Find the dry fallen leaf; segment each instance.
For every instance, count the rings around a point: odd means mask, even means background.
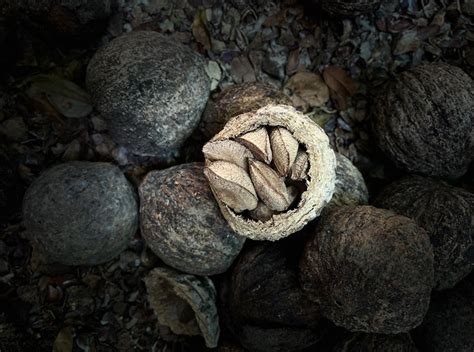
[[[199,10],[196,14],[193,21],[192,26],[192,33],[197,42],[201,44],[206,50],[211,50],[211,41],[209,31],[207,25],[205,10]]]
[[[319,74],[317,74],[310,72],[298,72],[289,79],[285,87],[304,102],[313,107],[319,107],[324,105],[329,99],[329,91],[328,87]]]
[[[324,80],[329,88],[331,98],[333,102],[338,110],[346,110],[348,107],[348,97],[354,95],[357,89],[357,85],[348,74],[345,70],[339,67],[329,66],[324,70],[323,75]]]
[[[70,327],[66,327],[62,329],[61,329],[58,334],[54,342],[53,347],[53,352],[71,352],[73,347],[73,341],[72,332]]]

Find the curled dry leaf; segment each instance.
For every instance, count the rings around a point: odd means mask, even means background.
[[[270,138],[271,142],[271,146],[274,164],[278,172],[281,176],[286,176],[291,168],[296,158],[299,146],[299,143],[287,129],[278,127],[271,131]]]
[[[241,144],[235,141],[229,140],[210,142],[205,145],[202,150],[204,155],[207,160],[212,161],[221,160],[231,162],[247,171],[248,168],[248,159],[253,157],[252,153],[245,147]]]
[[[249,166],[250,176],[259,197],[271,210],[280,211],[286,210],[289,206],[288,192],[283,178],[280,178],[278,174],[270,167],[264,163],[254,160],[249,160]]]
[[[320,75],[310,72],[298,72],[290,78],[286,84],[285,88],[290,90],[293,94],[298,96],[303,101],[312,107],[319,107],[324,105],[329,99],[329,88],[323,80]]]
[[[197,42],[201,44],[206,50],[211,50],[211,40],[209,32],[207,25],[206,15],[205,14],[205,10],[199,10],[196,14],[193,21],[191,30],[193,35]]]
[[[235,139],[238,140],[237,141],[247,147],[253,154],[257,159],[262,161],[268,164],[272,161],[272,152],[271,148],[270,139],[267,130],[263,127],[247,133]]]
[[[337,109],[342,110],[346,110],[348,107],[348,98],[356,93],[357,87],[355,83],[345,70],[339,67],[329,66],[324,70],[323,75],[324,80],[329,88],[331,97]]]
[[[303,150],[299,149],[294,163],[293,164],[290,171],[290,179],[297,181],[303,180],[305,179],[307,175],[307,171],[309,166],[309,161],[308,163],[309,158],[308,154]]]
[[[206,166],[204,170],[205,175],[209,181],[212,190],[220,200],[233,209],[237,213],[247,210],[255,209],[258,202],[257,194],[250,178],[244,169],[230,162],[224,161],[215,161]]]

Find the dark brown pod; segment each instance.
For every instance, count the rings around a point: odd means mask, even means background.
[[[376,199],[374,204],[382,208],[387,208],[399,214],[412,218],[427,231],[433,246],[435,277],[435,289],[441,290],[453,287],[463,278],[470,273],[474,265],[474,217],[474,194],[459,188],[454,187],[442,182],[419,176],[409,176],[387,186]]]
[[[473,126],[474,116],[474,84],[472,79],[459,68],[441,63],[432,63],[421,65],[403,73],[388,82],[385,88],[381,90],[374,103],[372,111],[372,124],[379,147],[390,157],[397,166],[410,172],[435,177],[458,178],[466,172],[474,154]]]
[[[139,187],[141,231],[144,238],[154,253],[160,257],[165,263],[179,270],[196,275],[211,275],[221,273],[226,271],[240,251],[245,240],[232,231],[222,216],[203,173],[203,165],[199,163],[190,163],[162,170],[149,172]]]
[[[227,326],[241,343],[243,347],[251,351],[296,351],[314,344],[320,339],[320,314],[318,306],[307,299],[299,285],[297,274],[297,262],[289,256],[293,249],[288,246],[288,240],[274,243],[260,243],[243,251],[230,273],[226,284],[221,291],[223,320]]]
[[[433,296],[429,311],[428,311],[423,323],[413,334],[416,343],[422,351],[431,352],[470,352],[474,351],[474,283],[465,280],[453,289],[437,293]]]
[[[320,304],[322,313],[336,324],[352,331],[392,334],[406,332],[420,324],[428,308],[433,281],[433,254],[428,234],[412,220],[389,211],[368,206],[341,207],[327,213],[321,220],[316,230],[307,243],[300,264],[300,280],[309,297]]]
[[[287,105],[291,105],[291,101],[283,92],[268,84],[257,82],[248,82],[230,86],[225,89],[214,98],[209,100],[198,127],[206,141],[222,130],[225,124],[233,117],[245,113],[250,112],[271,104],[275,105],[280,104]]]
[[[376,334],[354,333],[347,338],[335,347],[332,352],[407,352],[417,352],[418,350],[416,347],[409,334],[388,335]]]
[[[378,8],[382,0],[320,0],[321,7],[326,11],[333,14],[350,16],[359,15],[359,14],[371,12]]]

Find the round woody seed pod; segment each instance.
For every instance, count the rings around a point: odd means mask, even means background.
[[[324,10],[332,14],[351,16],[357,15],[374,11],[380,6],[381,0],[320,0],[321,6]]]
[[[23,203],[23,217],[28,236],[36,243],[49,261],[69,265],[94,265],[108,261],[124,250],[138,228],[138,206],[135,191],[119,169],[114,165],[107,163],[97,163],[77,161],[58,165],[46,171],[32,183],[25,195]]]
[[[433,252],[427,233],[412,220],[406,217],[397,215],[389,210],[379,209],[369,206],[339,208],[327,213],[321,220],[315,232],[306,245],[300,264],[300,280],[309,297],[319,303],[323,314],[337,325],[352,331],[392,334],[406,332],[420,324],[428,308],[433,281]]]
[[[155,313],[160,324],[169,327],[174,334],[191,336],[202,335],[208,348],[216,348],[220,332],[219,322],[216,304],[216,290],[211,280],[207,277],[184,274],[168,268],[154,268],[144,280],[147,288],[147,297],[149,302]]]
[[[392,160],[397,166],[410,172],[435,177],[458,178],[466,172],[473,157],[474,143],[473,125],[474,121],[474,84],[472,79],[458,67],[440,63],[421,64],[388,82],[376,99],[371,113],[373,129],[379,146]]]
[[[399,214],[412,218],[427,231],[433,246],[434,258],[435,289],[441,290],[453,287],[462,279],[469,274],[474,266],[474,217],[474,194],[459,188],[454,187],[442,182],[419,176],[410,176],[393,183],[384,189],[376,199],[374,203],[378,207],[389,209]]]
[[[308,159],[306,176],[302,182],[304,186],[304,190],[298,199],[296,206],[280,213],[276,213],[267,221],[255,220],[235,211],[226,204],[230,204],[222,195],[223,190],[212,189],[223,215],[234,231],[243,236],[256,240],[266,240],[275,241],[288,236],[298,231],[310,221],[317,217],[330,200],[334,192],[336,160],[334,153],[329,144],[329,139],[322,129],[310,119],[290,106],[280,105],[270,105],[256,111],[242,114],[231,119],[226,125],[223,130],[213,137],[209,143],[219,141],[243,138],[250,134],[258,135],[261,131],[271,127],[286,129],[292,139],[296,140],[296,148],[300,145],[304,147]],[[279,196],[286,192],[284,182],[278,173],[265,163],[271,161],[271,154],[267,159],[257,160],[249,159],[250,176],[254,185],[261,179],[270,183],[265,190],[256,186],[254,190],[246,186],[241,188],[248,192],[249,204],[248,210],[255,210],[253,198],[257,194],[271,209],[279,211],[297,199],[288,195],[284,197],[274,197],[273,190]],[[261,151],[269,148],[269,142],[262,142]],[[206,170],[213,168],[211,160],[206,160]],[[293,147],[293,160],[297,155],[297,150]],[[228,172],[226,173],[234,176],[237,174]],[[208,180],[213,181],[209,175]]]
[[[409,334],[389,335],[376,334],[354,333],[343,341],[337,346],[336,346],[332,352],[407,352],[417,352],[418,350],[416,347]]]
[[[474,283],[464,280],[453,289],[434,293],[430,306],[422,325],[413,332],[414,339],[421,351],[432,352],[474,352]]]
[[[347,158],[341,154],[336,153],[336,158],[337,162],[335,188],[333,196],[328,206],[329,207],[337,207],[347,205],[347,206],[356,205],[364,205],[368,204],[368,199],[369,197],[368,190],[362,175],[355,165]]]
[[[268,84],[259,82],[245,82],[227,87],[213,99],[210,99],[207,104],[198,128],[205,138],[207,140],[222,130],[226,123],[233,117],[245,113],[256,110],[270,104],[276,105],[278,104],[291,105],[291,100],[283,92]]]
[[[221,291],[222,303],[221,312],[224,322],[246,350],[253,351],[294,351],[303,349],[316,343],[321,337],[321,318],[319,308],[316,304],[308,300],[300,286],[298,280],[297,262],[293,246],[286,241],[282,241],[275,243],[258,243],[254,247],[244,250],[230,272],[227,281]]]
[[[110,133],[113,139],[136,154],[148,156],[167,156],[174,150],[180,148],[184,142],[191,134],[197,125],[208,98],[210,90],[210,83],[204,68],[203,59],[195,52],[160,33],[149,31],[137,31],[118,37],[97,51],[87,67],[86,84],[97,108],[107,120]]]
[[[167,264],[179,270],[196,275],[212,275],[221,273],[226,271],[240,251],[244,243],[245,239],[234,233],[220,213],[203,172],[203,165],[199,163],[190,163],[148,173],[139,188],[140,202],[140,214],[142,235],[153,252]]]

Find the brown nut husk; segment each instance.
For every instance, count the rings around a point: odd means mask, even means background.
[[[443,182],[420,176],[409,176],[397,181],[386,187],[376,199],[374,204],[382,208],[386,208],[413,219],[428,232],[434,250],[435,289],[440,290],[453,287],[462,279],[469,274],[474,267],[474,239],[472,235],[474,231],[474,194],[459,188],[453,187]]]
[[[252,247],[244,250],[230,272],[224,285],[219,291],[222,296],[220,310],[224,323],[246,349],[252,351],[297,351],[314,344],[320,339],[324,330],[318,306],[307,299],[299,284],[298,279],[297,261],[299,249],[287,240],[274,243],[259,243]]]
[[[309,297],[319,303],[323,314],[337,325],[352,331],[391,334],[406,332],[420,324],[428,308],[433,281],[433,254],[428,234],[412,220],[384,209],[380,209],[368,206],[338,208],[325,214],[313,235],[307,243],[300,264],[300,280]]]
[[[207,140],[222,130],[226,123],[233,117],[245,113],[256,110],[270,104],[282,104],[291,105],[291,100],[283,92],[268,84],[259,82],[247,82],[230,86],[225,89],[213,99],[209,99],[198,128]]]
[[[372,124],[378,145],[397,166],[410,172],[440,178],[458,178],[466,172],[474,154],[474,136],[473,132],[474,110],[474,81],[459,68],[441,63],[423,64],[401,74],[389,82],[376,98],[371,112]]]
[[[388,335],[376,334],[354,333],[347,338],[335,347],[332,352],[407,352],[417,352],[418,350],[416,347],[409,334]]]
[[[364,13],[372,12],[378,8],[382,0],[320,0],[321,6],[324,10],[330,13],[334,14],[350,16],[358,15]]]
[[[474,352],[474,282],[469,282],[469,280],[464,280],[453,289],[440,292],[435,292],[429,309],[426,315],[422,325],[413,332],[414,339],[421,351],[432,352]]]
[[[234,232],[221,215],[206,178],[203,173],[203,165],[199,163],[190,163],[148,173],[139,188],[141,233],[152,251],[167,264],[179,270],[198,275],[212,275],[225,272],[229,267],[242,248],[245,239]]]
[[[230,120],[222,131],[212,138],[211,142],[235,139],[241,135],[265,126],[270,127],[285,127],[305,149],[308,156],[309,166],[304,184],[305,190],[301,193],[299,202],[291,209],[275,215],[269,220],[264,222],[254,220],[242,214],[237,213],[222,202],[216,193],[216,199],[223,215],[234,230],[240,235],[257,240],[266,240],[275,241],[295,233],[310,221],[317,217],[331,198],[334,190],[336,161],[334,153],[330,147],[328,138],[322,129],[307,117],[289,106],[281,105],[270,105],[256,111],[237,116]]]
[[[334,194],[328,206],[329,207],[364,205],[368,204],[368,199],[369,197],[368,190],[362,175],[355,165],[347,158],[341,154],[336,153],[337,166],[336,169],[336,178]]]
[[[220,331],[219,321],[216,303],[216,290],[211,280],[207,277],[184,274],[171,269],[162,267],[153,269],[144,280],[147,288],[147,296],[160,324],[169,327],[175,334],[192,336],[199,335],[203,336],[207,347],[212,348],[217,347]]]

